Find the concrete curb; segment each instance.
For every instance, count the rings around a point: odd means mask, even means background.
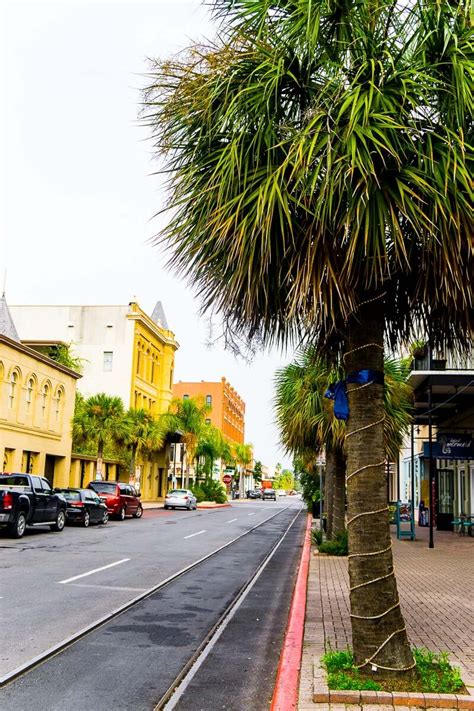
[[[287,628],[281,653],[270,711],[289,711],[297,708],[299,677],[301,664],[306,606],[307,588],[310,554],[312,516],[308,514],[304,544],[291,604]]]
[[[328,690],[325,671],[321,666],[320,658],[316,658],[314,668],[313,702],[319,704],[352,704],[361,706],[368,705],[387,705],[394,708],[398,706],[417,708],[469,709],[474,711],[474,696],[470,695],[426,693],[404,692],[356,691]]]

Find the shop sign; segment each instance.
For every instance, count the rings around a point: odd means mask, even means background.
[[[449,434],[444,434],[438,433],[437,441],[432,443],[432,455],[434,458],[457,459],[465,460],[470,459],[474,459],[474,441],[473,437],[469,435]],[[429,443],[424,441],[424,456],[429,457]]]

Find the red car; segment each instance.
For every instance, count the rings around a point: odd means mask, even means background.
[[[115,516],[122,520],[128,515],[140,518],[143,514],[143,508],[139,499],[139,495],[131,485],[121,482],[92,481],[88,484],[88,488],[96,492],[106,505],[109,515]]]

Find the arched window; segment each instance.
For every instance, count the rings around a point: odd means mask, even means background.
[[[33,378],[31,377],[27,380],[26,393],[26,415],[30,415],[32,411],[33,398],[34,388],[35,383]]]
[[[59,424],[61,420],[61,414],[64,396],[64,391],[60,388],[59,388],[56,393],[55,404],[55,421]]]
[[[18,383],[19,377],[17,371],[13,371],[10,376],[9,387],[9,405],[10,409],[13,409],[15,401]]]
[[[41,399],[41,409],[42,421],[46,420],[47,416],[48,403],[49,393],[49,384],[45,383],[42,388]]]

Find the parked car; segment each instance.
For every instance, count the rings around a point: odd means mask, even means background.
[[[54,492],[48,480],[42,477],[23,473],[0,474],[0,526],[5,527],[14,538],[21,538],[24,534],[27,526],[49,526],[51,530],[59,532],[63,530],[66,522],[66,501],[62,495]]]
[[[102,500],[96,492],[91,489],[71,488],[65,489],[55,489],[55,491],[62,494],[67,501],[66,518],[66,523],[79,523],[85,527],[88,527],[90,523],[107,524],[109,515],[106,503]]]
[[[197,508],[197,500],[193,493],[189,490],[181,489],[173,489],[168,492],[165,498],[164,507],[166,509],[174,509],[180,507],[190,510]]]
[[[247,491],[247,498],[252,499],[258,499],[262,498],[262,493],[260,489],[253,489],[255,490],[251,490]]]
[[[121,520],[124,520],[126,516],[132,516],[139,519],[143,514],[143,508],[139,498],[140,494],[131,485],[121,482],[93,481],[89,483],[87,488],[96,492],[106,505],[109,515],[117,517]]]
[[[281,489],[277,490],[278,497],[282,496],[286,496],[287,494],[286,490]]]
[[[272,488],[264,488],[262,492],[262,499],[265,500],[267,499],[276,501],[276,493],[274,489]]]

